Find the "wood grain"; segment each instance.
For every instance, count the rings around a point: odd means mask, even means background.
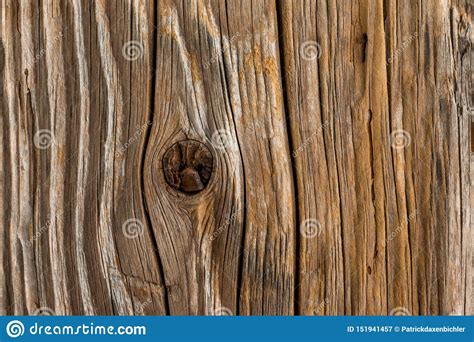
[[[332,1],[164,0],[40,0],[1,0],[0,13],[0,252],[0,314],[115,315],[465,315],[474,313],[473,234],[472,120],[474,113],[472,3],[468,0],[395,1],[391,0]]]

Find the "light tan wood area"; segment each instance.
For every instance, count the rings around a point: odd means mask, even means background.
[[[473,213],[474,197],[470,131],[473,112],[473,3],[469,0],[364,0],[354,1],[144,0],[0,0],[0,314],[154,315],[473,315]]]

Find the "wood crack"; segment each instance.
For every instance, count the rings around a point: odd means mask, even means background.
[[[283,17],[284,15],[282,5],[276,5],[277,17],[277,25],[279,52],[279,57],[280,61],[279,64],[282,71],[281,76],[283,99],[283,110],[285,114],[286,127],[286,131],[288,138],[288,144],[291,153],[296,150],[295,144],[295,140],[292,134],[292,130],[289,126],[290,121],[288,112],[289,108],[288,101],[287,75],[291,74],[289,69],[288,71],[285,66],[285,49],[283,41],[284,37],[283,28]],[[297,315],[301,314],[299,305],[300,297],[299,291],[300,277],[299,257],[301,254],[300,243],[300,235],[298,230],[298,226],[301,221],[299,213],[299,207],[296,203],[296,200],[299,196],[297,184],[297,176],[296,165],[290,157],[290,161],[292,169],[292,184],[295,194],[295,203],[293,203],[295,210],[295,221],[297,225],[294,227],[295,233],[295,255],[297,256],[295,259],[295,289],[293,311]]]

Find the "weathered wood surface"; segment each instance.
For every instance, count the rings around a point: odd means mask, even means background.
[[[472,3],[468,0],[394,1],[390,0],[332,1],[211,1],[1,0],[0,87],[0,177],[0,314],[256,315],[473,314],[473,197],[470,134],[471,119],[474,114]]]

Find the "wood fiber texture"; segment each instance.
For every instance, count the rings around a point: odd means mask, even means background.
[[[473,273],[474,173],[471,130],[474,111],[473,1],[469,0],[373,0],[347,1],[319,0],[190,0],[0,0],[0,315],[474,315]]]

